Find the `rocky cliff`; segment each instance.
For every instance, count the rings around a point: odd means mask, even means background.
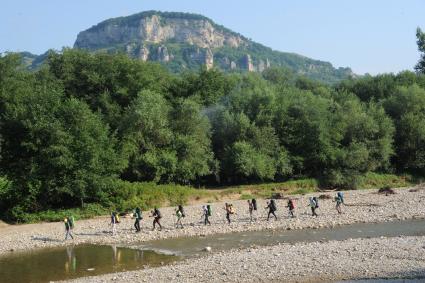
[[[212,49],[227,46],[234,48],[246,44],[246,40],[236,34],[218,27],[210,20],[204,17],[196,15],[175,13],[146,12],[127,17],[112,19],[103,22],[79,34],[75,43],[75,47],[80,48],[95,49],[134,42],[143,43],[154,43],[159,44],[169,42],[185,43],[203,48]]]
[[[297,54],[275,51],[213,22],[212,20],[200,15],[185,13],[148,11],[125,17],[115,18],[104,21],[78,34],[74,47],[95,52],[125,52],[130,56],[145,61],[157,61],[166,66],[174,72],[179,72],[185,69],[197,70],[203,65],[209,68],[215,67],[227,71],[255,71],[260,72],[271,67],[283,67],[288,68],[297,73],[326,82],[335,82],[349,77],[353,74],[349,68],[343,68],[335,69],[330,63],[311,59]]]

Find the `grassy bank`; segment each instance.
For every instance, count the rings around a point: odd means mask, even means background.
[[[117,181],[116,186],[116,193],[112,196],[109,204],[102,206],[98,204],[88,204],[83,208],[79,208],[59,210],[49,210],[32,214],[25,214],[20,222],[30,223],[46,221],[61,221],[67,215],[72,214],[77,219],[84,219],[107,214],[112,210],[123,211],[121,212],[130,211],[138,206],[145,210],[151,209],[156,206],[160,207],[165,206],[174,206],[180,204],[195,204],[208,203],[226,200],[236,200],[256,198],[269,198],[273,194],[279,193],[285,195],[305,194],[320,191],[318,181],[314,179],[302,179],[276,183],[268,183],[244,185],[225,187],[203,189],[196,189],[192,187],[176,185],[157,185],[153,183],[133,183],[121,181]],[[368,173],[361,180],[359,184],[359,189],[369,189],[385,187],[386,186],[394,188],[399,187],[407,187],[415,184],[412,177],[387,174]]]

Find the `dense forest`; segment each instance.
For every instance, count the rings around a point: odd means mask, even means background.
[[[342,188],[356,188],[360,177],[369,172],[407,173],[425,176],[425,36],[419,28],[417,32],[419,50],[423,53],[414,73],[407,71],[349,80],[330,86],[295,75],[288,70],[271,68],[261,73],[227,74],[215,69],[174,75],[158,64],[133,60],[124,55],[92,54],[82,51],[66,49],[59,53],[51,52],[45,65],[35,72],[30,72],[21,67],[21,58],[14,53],[0,57],[0,193],[0,214],[3,219],[16,220],[23,214],[50,209],[80,206],[89,203],[108,204],[124,184],[128,186],[142,182],[190,185],[195,187],[273,181],[307,177],[316,178],[323,187]]]

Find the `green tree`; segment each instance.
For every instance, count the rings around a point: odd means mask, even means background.
[[[198,73],[192,72],[186,72],[174,79],[169,90],[170,100],[177,98],[190,98],[205,106],[209,106],[214,104],[221,98],[229,94],[237,83],[238,77],[234,75],[227,75],[215,68],[208,70],[206,68],[202,68]]]
[[[425,74],[425,34],[418,26],[416,33],[418,49],[421,53],[421,57],[419,61],[415,67],[416,71],[420,73]]]
[[[257,151],[253,146],[246,142],[238,141],[233,144],[227,151],[227,157],[225,163],[227,166],[225,167],[228,176],[232,176],[232,180],[240,182],[248,180],[273,180],[276,173],[276,170],[273,159],[267,155]]]
[[[146,90],[140,92],[137,97],[126,111],[123,117],[119,132],[123,140],[124,147],[129,159],[128,168],[124,171],[123,176],[125,179],[133,181],[144,181],[169,182],[173,180],[177,164],[177,159],[176,152],[171,149],[173,135],[170,127],[169,118],[171,107],[162,95],[156,92]]]
[[[175,181],[184,184],[188,184],[194,181],[199,182],[201,177],[211,174],[216,167],[213,153],[211,147],[211,142],[210,123],[206,116],[202,114],[200,105],[191,99],[181,99],[176,102],[175,106],[170,115],[171,123],[171,128],[174,134],[172,149],[176,152],[177,160],[177,166],[176,170]]]
[[[21,213],[38,211],[43,209],[79,205],[86,201],[104,201],[108,194],[107,185],[108,181],[119,173],[124,163],[119,157],[115,147],[116,141],[98,115],[92,113],[86,104],[73,98],[68,99],[64,97],[61,85],[45,71],[34,74],[17,72],[8,78],[8,84],[2,84],[0,126],[2,155],[0,161],[1,173],[5,175],[13,184],[7,199],[8,207],[2,207],[3,211],[8,210],[8,218],[18,218]]]
[[[330,149],[332,148],[331,141],[331,125],[329,116],[332,112],[333,105],[328,99],[313,95],[311,92],[301,91],[295,88],[289,88],[278,94],[276,101],[276,107],[273,124],[281,146],[287,149],[290,154],[291,163],[294,167],[294,173],[301,175],[310,175],[317,176],[321,171],[330,158],[332,158]]]
[[[406,170],[421,174],[425,174],[425,129],[423,123],[425,116],[425,90],[415,85],[407,87],[400,87],[395,94],[387,99],[384,103],[385,108],[389,115],[393,118],[396,127],[395,142],[394,140],[396,150],[395,165],[401,172]]]
[[[355,96],[346,96],[344,101],[336,107],[334,114],[332,116],[332,123],[333,127],[331,131],[332,141],[332,156],[325,165],[321,179],[322,184],[326,186],[340,187],[357,188],[361,176],[370,171],[381,170],[386,170],[389,166],[389,160],[393,153],[393,149],[392,145],[394,128],[392,122],[385,112],[383,108],[372,103],[368,105],[360,102]]]
[[[93,111],[100,111],[104,115],[106,120],[114,129],[118,126],[117,123],[123,110],[131,104],[141,90],[151,90],[161,93],[166,92],[170,78],[168,72],[161,65],[129,59],[125,54],[118,54],[114,55],[103,53],[98,53],[92,54],[85,51],[72,49],[64,49],[61,54],[53,52],[48,55],[48,64],[50,72],[63,84],[65,94],[69,97],[74,97],[84,101],[88,104]]]

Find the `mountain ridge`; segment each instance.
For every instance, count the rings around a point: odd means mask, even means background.
[[[91,52],[124,53],[133,58],[141,60],[158,62],[166,67],[171,71],[176,73],[186,70],[197,70],[204,65],[208,68],[217,68],[226,72],[261,72],[270,67],[286,68],[297,74],[328,83],[333,83],[356,76],[350,68],[334,68],[331,63],[325,61],[317,60],[295,53],[277,51],[254,41],[236,32],[216,23],[210,18],[197,14],[177,12],[163,12],[151,10],[127,16],[107,19],[79,33],[73,47]]]

